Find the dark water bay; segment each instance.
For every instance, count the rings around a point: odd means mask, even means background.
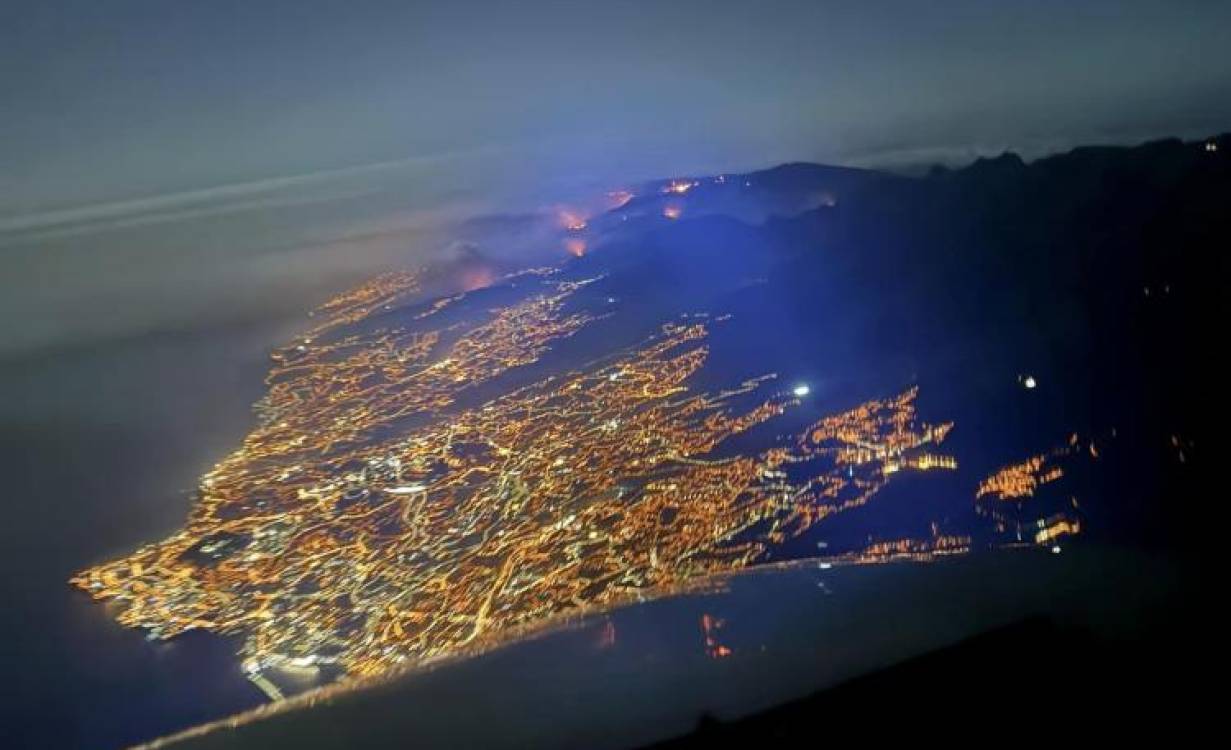
[[[260,395],[267,350],[283,326],[273,323],[242,330],[228,329],[149,335],[3,362],[0,372],[0,473],[4,478],[3,520],[0,524],[0,578],[5,616],[0,620],[8,675],[0,705],[6,747],[114,748],[261,703],[265,699],[236,667],[232,642],[199,632],[168,643],[150,643],[141,633],[118,626],[109,611],[65,583],[79,569],[169,533],[181,524],[189,509],[196,477],[246,433],[251,423],[250,404]]]

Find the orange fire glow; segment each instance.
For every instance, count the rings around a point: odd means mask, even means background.
[[[576,210],[569,208],[560,208],[557,213],[557,220],[560,226],[565,229],[571,231],[580,231],[585,229],[587,225],[586,217]]]
[[[662,192],[666,193],[683,194],[695,187],[698,183],[694,181],[673,180],[671,183],[663,187]]]
[[[587,244],[584,239],[577,237],[569,237],[564,240],[564,246],[567,252],[576,257],[581,257],[585,255],[587,248]]]
[[[484,267],[468,269],[463,272],[461,280],[463,290],[468,292],[487,287],[491,285],[496,279],[494,272],[490,268]]]
[[[581,230],[586,228],[586,220],[574,213],[566,212],[560,212],[560,225],[571,232],[581,232]]]

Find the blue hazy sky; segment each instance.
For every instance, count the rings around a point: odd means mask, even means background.
[[[472,2],[267,0],[249,1],[9,0],[0,23],[0,165],[0,216],[411,158],[479,161],[549,180],[583,179],[593,173],[665,174],[679,169],[743,167],[791,157],[852,162],[902,154],[1008,148],[1047,149],[1092,139],[1110,140],[1225,127],[1231,108],[1231,4],[1171,1],[883,2],[660,0]]]
[[[508,205],[582,185],[612,184],[653,176],[753,168],[791,159],[875,165],[959,160],[1008,148],[1031,156],[1087,142],[1128,142],[1168,134],[1194,136],[1231,128],[1231,3],[1172,0],[964,2],[781,0],[403,1],[240,0],[7,0],[0,11],[0,248],[7,256],[0,314],[49,311],[20,332],[31,341],[91,309],[100,321],[96,293],[114,276],[113,295],[128,300],[165,270],[186,286],[205,287],[195,269],[236,266],[254,247],[283,247],[408,220],[406,214],[451,205]],[[182,301],[163,285],[164,308]],[[265,273],[282,278],[286,267],[267,263]]]

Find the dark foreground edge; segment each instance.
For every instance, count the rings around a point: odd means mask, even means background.
[[[649,746],[645,750],[678,750],[734,746],[786,748],[815,747],[843,737],[892,738],[964,745],[974,740],[1011,739],[1044,742],[1093,733],[1108,739],[1144,730],[1179,729],[1196,708],[1186,698],[1192,686],[1185,673],[1197,666],[1187,659],[1173,658],[1170,633],[1157,631],[1144,638],[1112,639],[1083,626],[1062,625],[1046,617],[1032,617],[751,716],[725,722],[706,713],[692,733]]]

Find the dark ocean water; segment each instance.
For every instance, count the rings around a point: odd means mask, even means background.
[[[282,326],[274,323],[261,327],[146,336],[4,363],[1,369],[0,470],[5,479],[0,554],[6,672],[0,709],[5,747],[114,748],[261,703],[265,697],[235,668],[233,642],[198,632],[169,643],[150,643],[140,632],[119,627],[110,612],[65,583],[75,571],[173,531],[186,517],[197,476],[250,428],[250,404],[260,395],[267,348]]]

